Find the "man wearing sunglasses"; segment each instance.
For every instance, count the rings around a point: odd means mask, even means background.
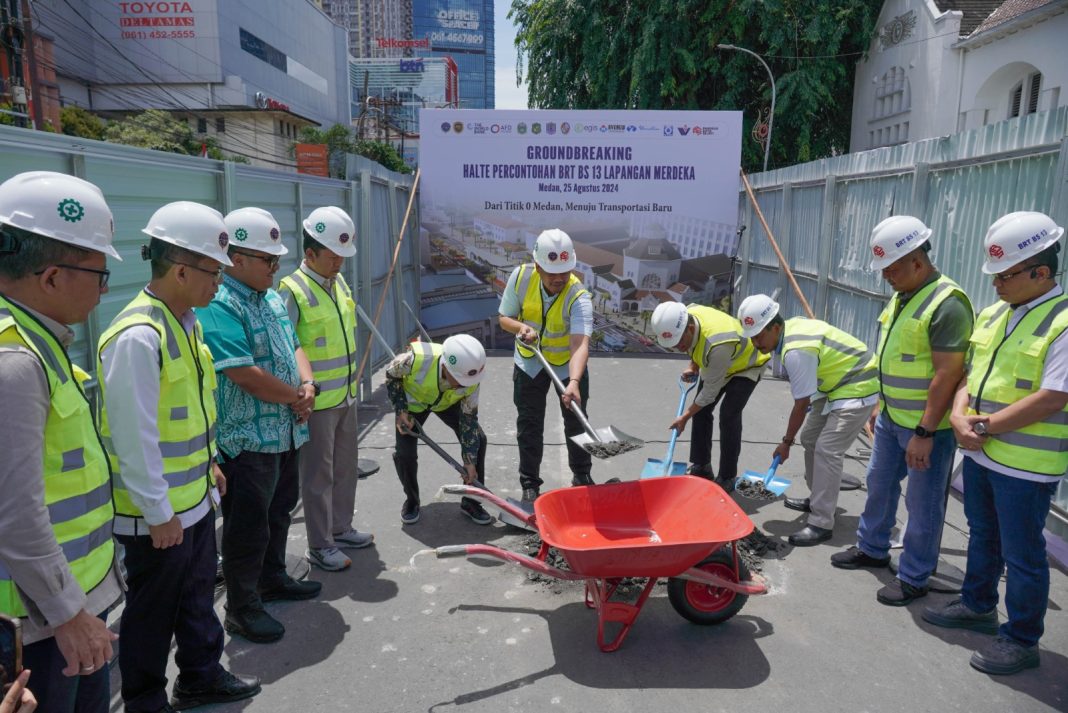
[[[227,258],[228,235],[220,212],[201,204],[180,200],[157,209],[142,232],[152,238],[142,249],[142,258],[151,262],[151,281],[114,319],[101,337],[98,349],[103,403],[101,430],[114,471],[115,535],[124,547],[129,589],[121,619],[119,664],[122,675],[122,697],[127,713],[148,713],[167,710],[166,673],[172,639],[178,644],[175,659],[179,671],[172,703],[175,709],[245,699],[260,692],[259,679],[232,675],[220,664],[225,634],[214,609],[214,579],[216,566],[215,507],[227,483],[215,464],[215,376],[212,358],[192,308],[207,306],[216,292]]]
[[[967,567],[960,598],[942,607],[927,608],[922,617],[934,625],[997,634],[974,653],[969,663],[987,674],[1010,674],[1040,665],[1038,642],[1043,633],[1050,579],[1043,529],[1053,495],[1068,466],[1068,307],[1068,298],[1056,281],[1059,245],[1064,229],[1043,213],[1020,211],[1003,216],[986,232],[984,273],[991,275],[999,301],[979,313],[971,339],[969,370],[956,392],[950,422],[963,452],[964,504],[969,527]],[[998,585],[1007,563],[1005,605],[1009,619],[998,627]]]
[[[105,627],[106,612],[122,597],[122,582],[116,571],[112,529],[111,470],[82,385],[90,376],[71,361],[67,351],[75,336],[69,326],[84,322],[107,290],[107,257],[121,259],[112,244],[114,228],[111,212],[99,188],[79,178],[51,172],[39,171],[20,174],[0,184],[0,399],[7,420],[0,432],[0,589],[0,613],[21,619],[24,665],[33,672],[34,690],[43,711],[105,713],[110,709],[109,670],[114,635]]]
[[[263,603],[275,600],[296,600],[314,598],[322,588],[319,582],[296,581],[286,573],[285,554],[291,515],[299,497],[298,450],[308,439],[307,421],[313,407],[315,393],[311,367],[297,339],[282,297],[271,287],[281,256],[289,252],[282,243],[278,222],[263,209],[241,208],[225,218],[229,238],[228,257],[232,261],[212,302],[205,308],[197,309],[218,377],[218,445],[221,469],[227,480],[227,491],[221,500],[224,519],[222,543],[223,571],[227,589],[225,629],[260,644],[275,641],[284,636],[284,626],[265,611]]]

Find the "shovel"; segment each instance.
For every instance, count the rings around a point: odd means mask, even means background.
[[[645,445],[644,441],[626,434],[612,426],[594,429],[591,425],[578,403],[571,401],[569,405],[571,410],[579,419],[586,433],[570,437],[571,440],[593,456],[604,459],[640,448]],[[536,344],[524,344],[526,348],[533,350],[561,396],[565,391],[565,387]]]
[[[440,456],[455,470],[462,476],[466,476],[466,469],[446,452],[443,448],[426,435],[422,428],[417,423],[413,433]],[[389,355],[395,358],[395,354],[391,346],[362,308],[357,304],[355,308],[361,318]],[[521,519],[502,509],[498,518],[504,523],[516,527],[533,531],[538,531],[531,523]],[[522,503],[508,497],[507,502],[520,509],[525,510]]]
[[[755,486],[758,492],[762,490],[772,494],[776,497],[780,496],[790,487],[792,480],[776,476],[775,473],[781,461],[779,456],[775,456],[771,466],[766,473],[750,470],[746,471],[735,480],[736,491],[747,497],[752,497],[750,491]]]
[[[659,477],[673,475],[683,475],[686,471],[688,465],[684,462],[673,462],[672,458],[678,435],[678,430],[673,427],[666,454],[663,460],[653,458],[647,459],[639,478]],[[678,384],[681,393],[677,413],[677,418],[682,416],[689,393],[697,385],[697,379],[687,382],[680,376]]]

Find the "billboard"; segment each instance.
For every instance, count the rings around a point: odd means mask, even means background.
[[[516,265],[527,261],[539,232],[560,227],[572,236],[578,261],[576,272],[593,295],[596,310],[610,331],[599,341],[607,348],[648,347],[647,317],[658,304],[670,300],[727,306],[737,239],[739,173],[742,125],[741,112],[633,111],[492,111],[443,109],[421,111],[421,216],[440,265],[457,262],[500,291]]]

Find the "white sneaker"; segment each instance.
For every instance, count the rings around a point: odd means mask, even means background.
[[[336,547],[357,549],[366,547],[370,545],[374,542],[374,536],[370,533],[363,533],[359,532],[355,529],[350,529],[346,532],[333,535],[333,537]]]
[[[311,549],[307,550],[306,557],[311,563],[325,570],[332,571],[338,571],[343,570],[351,566],[351,559],[345,555],[336,547],[327,547],[329,548]]]

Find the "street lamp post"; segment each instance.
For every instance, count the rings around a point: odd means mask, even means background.
[[[774,77],[769,67],[760,55],[747,49],[729,44],[717,44],[716,49],[739,51],[755,57],[763,66],[768,74],[771,85],[771,106],[768,124],[768,134],[766,143],[763,167],[763,171],[767,172],[768,158],[771,144],[776,98],[776,90]]]

